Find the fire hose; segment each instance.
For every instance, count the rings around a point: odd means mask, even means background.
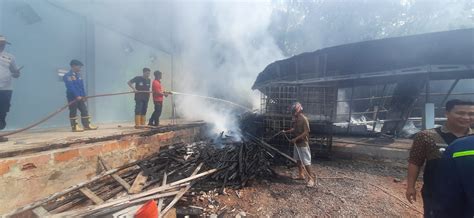
[[[293,143],[294,149],[295,150],[296,150],[298,156],[300,161],[303,166],[298,166],[301,167],[302,167],[309,178],[309,181],[307,181],[309,187],[310,186],[314,186],[314,182],[312,178],[312,176],[306,168],[306,166],[304,166],[302,157],[301,156],[300,152],[297,147],[296,143]],[[285,138],[286,138],[289,143],[291,143],[291,141],[287,135],[284,131],[280,131],[280,132],[273,136],[272,138],[273,138],[281,134],[283,134]]]
[[[45,122],[60,113],[66,109],[71,105],[79,101],[84,101],[88,99],[101,97],[112,96],[123,95],[142,92],[147,93],[151,93],[146,91],[141,91],[133,92],[135,91],[131,91],[129,92],[121,92],[117,93],[101,94],[97,95],[87,96],[84,97],[80,100],[77,99],[66,104],[52,113],[40,120],[30,125],[23,128],[19,129],[9,132],[1,134],[0,133],[0,137],[10,136],[33,128]]]
[[[131,94],[138,93],[153,93],[149,91],[130,91],[128,92],[123,92],[104,94],[94,95],[90,96],[86,96],[84,97],[80,100],[77,99],[66,104],[52,113],[40,120],[26,127],[9,132],[1,134],[0,133],[0,137],[10,136],[18,133],[26,131],[35,127],[45,122],[63,111],[71,105],[79,101],[84,101],[88,99],[102,97],[121,95]],[[222,99],[205,96],[183,93],[171,91],[164,91],[164,95],[171,94],[184,95],[186,96],[197,97],[220,101],[251,111],[251,109],[233,102]]]

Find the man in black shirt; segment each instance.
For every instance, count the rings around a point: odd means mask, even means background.
[[[148,103],[150,95],[150,74],[151,70],[148,68],[143,68],[143,75],[135,77],[128,82],[128,84],[132,89],[135,93],[135,103],[136,101],[135,110],[135,129],[145,125],[146,115]],[[135,87],[132,85],[135,84]]]

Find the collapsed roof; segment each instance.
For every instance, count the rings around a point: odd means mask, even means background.
[[[277,61],[267,66],[257,77],[252,89],[259,89],[267,86],[280,85],[295,85],[308,84],[320,86],[336,86],[340,87],[358,85],[365,85],[389,83],[395,83],[403,80],[420,77],[431,80],[440,80],[474,78],[474,29],[471,28],[401,37],[382,39],[349,44],[326,48],[312,52],[300,54],[287,59]]]

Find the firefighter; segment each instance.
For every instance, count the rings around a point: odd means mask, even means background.
[[[19,78],[20,74],[20,69],[16,67],[15,61],[15,57],[12,55],[4,51],[7,44],[10,44],[4,36],[0,35],[0,130],[3,130],[6,126],[6,117],[8,112],[9,112],[12,94],[12,78]],[[0,137],[0,142],[5,142],[9,140],[4,137]]]
[[[422,131],[416,134],[409,154],[406,197],[410,203],[416,200],[416,193],[415,184],[422,166],[425,164],[423,178],[423,186],[421,192],[423,200],[425,217],[435,217],[439,206],[434,199],[436,182],[439,177],[439,170],[442,165],[440,162],[442,155],[440,149],[444,149],[455,140],[461,137],[474,133],[470,127],[471,123],[470,114],[474,113],[474,102],[466,101],[455,99],[447,102],[445,106],[445,114],[447,118],[446,124],[441,127]]]
[[[142,76],[137,76],[132,79],[127,83],[129,86],[135,92],[135,128],[139,128],[145,126],[146,119],[146,115],[150,94],[149,95],[150,87],[150,74],[151,70],[148,68],[143,68],[142,72],[143,72]],[[135,86],[132,85],[135,84]]]
[[[85,130],[96,130],[99,128],[91,124],[91,118],[88,113],[86,102],[86,95],[84,86],[84,82],[81,73],[81,69],[83,65],[80,61],[76,60],[71,60],[70,64],[71,70],[63,76],[63,80],[67,89],[66,94],[68,102],[70,103],[69,108],[69,115],[71,126],[73,132],[81,132]],[[81,128],[78,123],[77,110],[79,110],[81,114],[81,121],[84,128]]]
[[[433,194],[435,202],[437,206],[434,212],[434,217],[474,217],[474,138],[474,134],[457,140],[450,145],[443,154],[443,158],[441,163],[439,176],[437,177],[436,184]],[[474,120],[474,112],[472,116]]]

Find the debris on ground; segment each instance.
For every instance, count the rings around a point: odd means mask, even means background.
[[[138,206],[150,200],[157,200],[159,210],[163,215],[172,210],[178,215],[222,217],[273,216],[291,217],[297,216],[422,216],[420,201],[412,206],[403,198],[406,182],[398,178],[404,178],[406,170],[403,163],[382,162],[378,163],[358,161],[338,160],[319,162],[311,167],[316,174],[316,183],[314,187],[306,187],[304,181],[294,180],[297,170],[295,166],[277,166],[273,161],[275,156],[284,156],[290,163],[294,161],[290,156],[283,154],[271,146],[251,136],[238,138],[222,134],[217,139],[196,142],[191,144],[178,144],[171,146],[157,154],[118,169],[108,169],[107,164],[98,158],[105,171],[102,175],[22,208],[60,216],[102,216],[123,213],[133,213]]]

